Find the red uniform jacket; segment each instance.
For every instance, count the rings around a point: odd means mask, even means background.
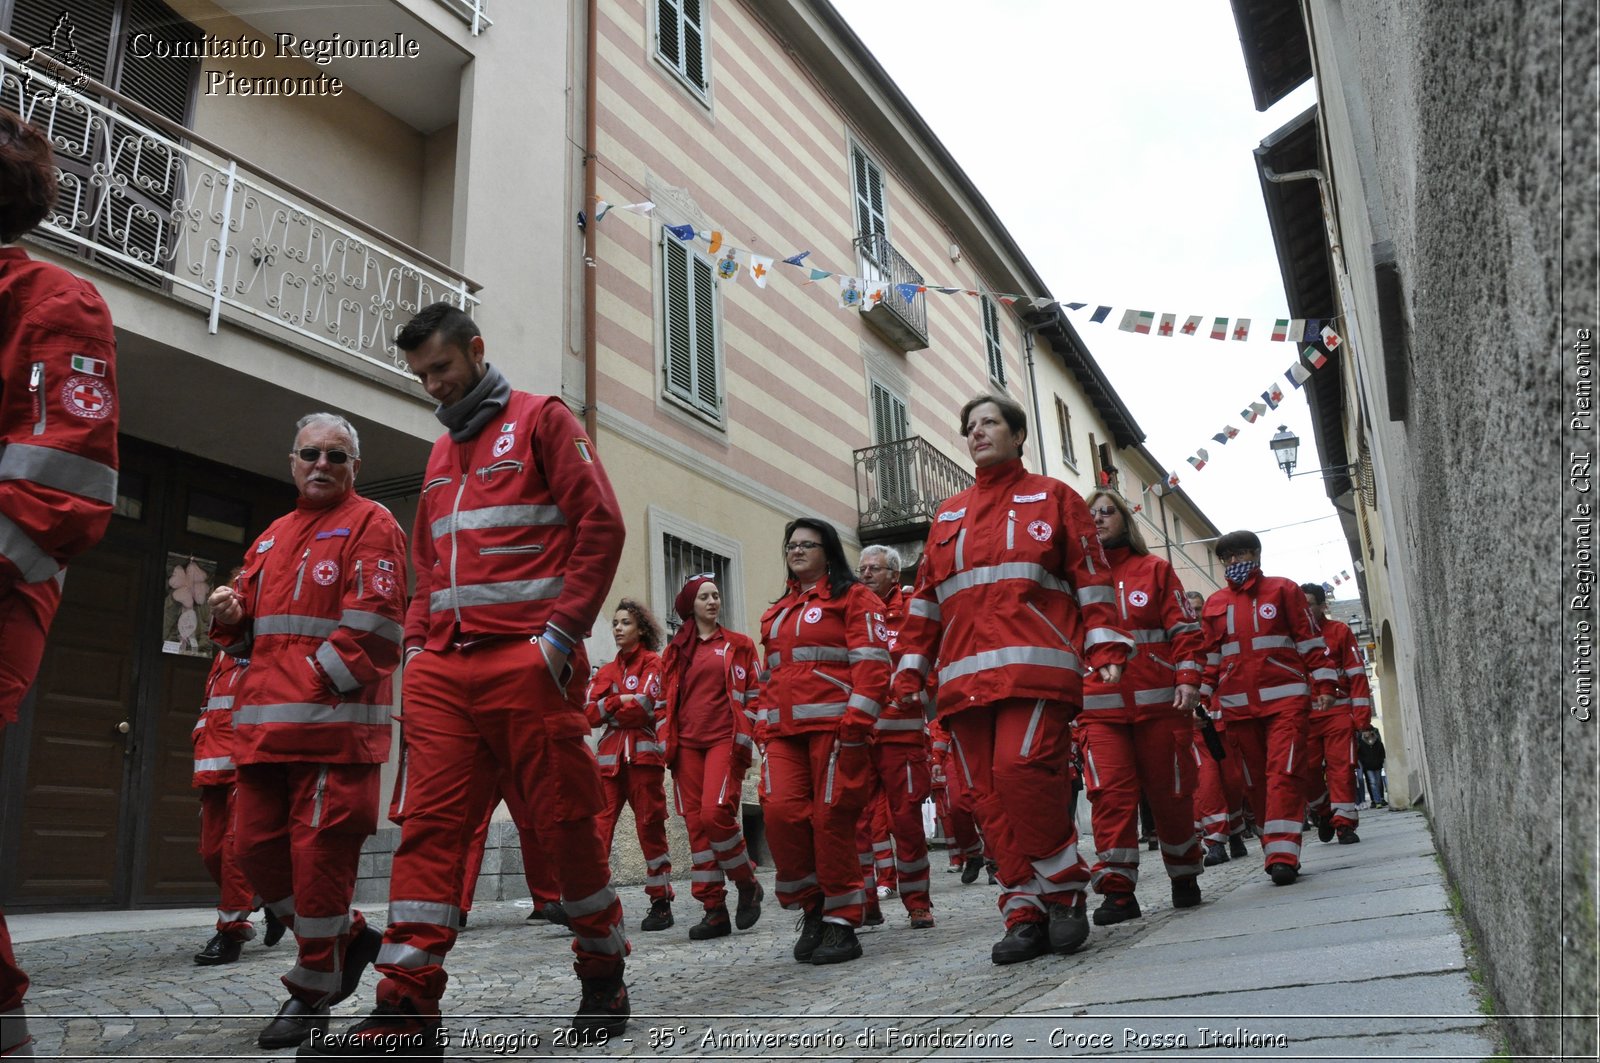
[[[770,737],[845,730],[851,741],[866,741],[873,731],[888,692],[890,673],[889,637],[879,598],[862,583],[851,583],[842,596],[834,597],[826,577],[804,588],[791,578],[785,595],[762,615],[763,666],[758,707]]]
[[[625,763],[659,768],[665,764],[665,745],[656,733],[661,691],[661,657],[655,652],[636,646],[629,655],[621,655],[600,667],[589,683],[585,709],[591,727],[602,728],[596,751],[602,776],[617,776]],[[630,694],[637,700],[621,701]]]
[[[724,666],[730,702],[733,708],[733,740],[732,762],[737,770],[747,769],[753,759],[759,719],[756,711],[756,690],[759,667],[754,642],[742,633],[723,628],[722,633],[727,643]],[[680,673],[678,646],[668,643],[661,664],[664,692],[662,701],[666,708],[666,719],[657,733],[662,735],[669,765],[675,760],[678,740],[677,721]]]
[[[446,434],[436,441],[429,459],[411,543],[418,582],[405,624],[405,648],[442,649],[459,635],[538,635],[548,628],[573,650],[573,667],[588,667],[581,646],[601,608],[623,548],[624,526],[617,499],[589,440],[570,411],[558,398],[513,391],[508,405],[473,438],[458,444]]]
[[[58,575],[69,560],[98,543],[106,531],[116,498],[118,422],[115,380],[115,340],[108,310],[93,285],[56,266],[31,260],[21,248],[0,247],[0,595],[18,584],[42,584]]]
[[[1116,604],[1123,625],[1136,643],[1136,652],[1127,662],[1120,684],[1108,687],[1093,671],[1084,678],[1083,714],[1078,722],[1093,719],[1122,723],[1186,715],[1185,711],[1172,708],[1175,684],[1200,685],[1200,624],[1170,563],[1151,554],[1138,555],[1124,546],[1106,549],[1115,586]]]
[[[920,707],[906,708],[891,700],[883,708],[875,727],[877,743],[916,745],[926,748],[928,742],[924,709]],[[898,663],[898,634],[906,614],[906,597],[900,586],[894,586],[883,604],[883,614],[888,635],[892,666]]]
[[[1038,698],[1080,704],[1084,669],[1125,662],[1134,645],[1118,624],[1109,567],[1084,500],[1070,486],[1052,478],[1028,473],[1017,459],[977,470],[977,484],[944,502],[928,537],[920,581],[897,644],[901,655],[893,687],[897,700],[922,690],[924,675],[937,660],[939,716],[1014,698]]]
[[[1354,635],[1342,621],[1326,619],[1321,622],[1321,630],[1333,668],[1339,675],[1339,693],[1334,706],[1327,712],[1349,712],[1356,731],[1370,728],[1372,708],[1371,691],[1365,667],[1357,649]],[[1313,721],[1318,716],[1317,710],[1313,709]]]
[[[273,523],[251,547],[236,585],[246,614],[236,626],[213,621],[211,639],[231,655],[253,661],[234,698],[235,762],[240,765],[267,762],[383,763],[388,759],[393,698],[390,676],[399,661],[406,586],[404,535],[385,507],[353,493],[330,508],[313,508],[303,504]]]
[[[248,659],[239,659],[219,650],[205,684],[206,697],[191,735],[194,751],[192,786],[196,788],[217,785],[231,785],[235,780],[233,709],[236,690],[250,663]]]
[[[1209,596],[1202,612],[1203,640],[1206,656],[1201,692],[1226,719],[1272,716],[1285,711],[1308,712],[1311,695],[1335,694],[1335,675],[1325,654],[1325,644],[1305,596],[1297,584],[1285,578],[1264,576],[1257,568],[1238,588],[1228,585]]]

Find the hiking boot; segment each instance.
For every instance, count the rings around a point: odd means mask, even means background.
[[[330,1007],[339,1004],[355,992],[366,969],[375,962],[383,942],[383,934],[369,924],[349,942],[345,950],[342,962],[341,982],[338,991],[326,999],[325,1004]]]
[[[622,976],[581,978],[582,994],[578,1011],[572,1023],[572,1030],[579,1035],[603,1034],[607,1037],[625,1032],[631,1012],[628,992]],[[604,1044],[605,1040],[599,1040],[597,1044]]]
[[[1335,834],[1335,830],[1332,820],[1331,814],[1322,814],[1317,817],[1316,829],[1319,842],[1327,843],[1333,840]]]
[[[1142,913],[1136,897],[1132,892],[1108,892],[1100,906],[1096,910],[1093,916],[1093,924],[1099,926],[1106,926],[1141,917]]]
[[[762,900],[764,896],[764,889],[759,881],[753,881],[747,884],[743,883],[738,884],[739,899],[736,907],[734,919],[737,930],[747,930],[754,926],[760,918]]]
[[[885,922],[881,907],[877,902],[873,901],[864,906],[863,926],[874,926],[881,925]]]
[[[1197,876],[1185,876],[1171,880],[1171,892],[1173,907],[1179,909],[1197,907],[1202,903],[1201,891]]]
[[[961,872],[961,883],[966,884],[971,884],[975,882],[981,869],[984,865],[984,861],[978,857],[968,857],[963,864]]]
[[[236,961],[239,957],[242,946],[242,940],[230,938],[219,932],[215,934],[193,958],[194,964],[205,966],[228,964]]]
[[[1043,922],[1032,921],[1017,923],[1007,929],[1005,936],[991,948],[991,961],[997,965],[1005,965],[1029,961],[1046,954],[1050,951],[1047,928]]]
[[[649,911],[640,924],[640,930],[647,932],[659,931],[672,927],[675,922],[671,907],[671,900],[663,897],[653,900]]]
[[[1227,847],[1222,842],[1207,842],[1206,851],[1203,861],[1203,865],[1209,867],[1228,862],[1230,858]]]
[[[807,964],[822,940],[823,926],[820,900],[805,908],[795,925],[799,933],[793,949],[794,960]]]
[[[822,965],[846,962],[858,958],[862,955],[862,948],[852,927],[840,923],[824,922],[821,939],[811,955],[810,962],[814,965]]]
[[[441,1022],[438,1016],[421,1016],[409,1000],[397,1005],[379,1004],[370,1015],[339,1034],[316,1033],[300,1048],[296,1058],[321,1058],[442,1059],[445,1039],[441,1034]]]
[[[324,1034],[327,1030],[329,1011],[327,1006],[315,1007],[291,996],[279,1009],[275,1017],[258,1034],[258,1046],[269,1051],[293,1047],[307,1040],[314,1030]]]
[[[570,918],[560,902],[551,902],[544,905],[542,918],[555,925],[570,928]]]
[[[708,940],[730,935],[733,930],[726,907],[721,904],[713,908],[707,909],[701,921],[690,929],[688,937],[692,940]]]
[[[275,946],[283,937],[287,930],[286,925],[269,909],[264,909],[265,927],[262,942],[265,947]]]
[[[1298,869],[1296,865],[1285,863],[1276,863],[1269,866],[1267,870],[1275,886],[1282,886],[1294,883],[1298,876]]]
[[[987,883],[991,885],[995,885],[999,883],[997,875],[997,863],[992,860],[986,860],[984,865],[987,872]]]
[[[1228,843],[1228,852],[1233,857],[1246,857],[1248,853],[1243,832],[1230,835]]]
[[[1338,843],[1342,845],[1355,844],[1360,842],[1360,838],[1353,826],[1342,826],[1337,829],[1337,833]]]
[[[1076,951],[1087,941],[1090,932],[1089,921],[1084,906],[1078,905],[1051,904],[1049,908],[1048,942],[1052,951],[1063,954],[1070,954]]]
[[[930,908],[924,907],[913,907],[908,912],[911,929],[925,929],[934,928],[936,924]]]

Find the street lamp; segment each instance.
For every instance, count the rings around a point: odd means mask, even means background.
[[[1278,431],[1270,441],[1270,446],[1279,467],[1283,469],[1287,477],[1292,477],[1293,469],[1297,462],[1300,439],[1284,425],[1280,425]]]

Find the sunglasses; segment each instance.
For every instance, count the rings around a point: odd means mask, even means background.
[[[314,464],[325,454],[330,463],[336,465],[343,465],[350,459],[351,455],[344,451],[335,449],[324,450],[314,447],[303,447],[294,452],[295,456],[309,464]]]
[[[1096,515],[1108,517],[1117,513],[1119,511],[1113,506],[1107,505],[1099,507],[1091,507],[1090,510],[1091,515]]]

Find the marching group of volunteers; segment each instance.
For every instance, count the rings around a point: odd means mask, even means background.
[[[1243,530],[1216,542],[1228,585],[1201,602],[1145,544],[1127,502],[1108,486],[1089,495],[1022,467],[1026,414],[1005,395],[977,395],[958,414],[977,482],[938,507],[913,588],[901,588],[898,553],[869,546],[853,567],[832,523],[805,515],[788,522],[757,642],[720,624],[722,589],[711,575],[693,576],[676,593],[673,637],[638,599],[622,596],[609,620],[617,656],[591,674],[584,641],[601,614],[624,546],[624,519],[593,445],[561,399],[518,391],[486,357],[484,336],[466,313],[443,302],[421,309],[396,340],[446,430],[429,457],[410,543],[386,508],[355,493],[361,442],[345,417],[314,412],[297,423],[289,459],[299,501],[252,543],[232,581],[210,595],[215,661],[195,735],[195,783],[202,791],[202,854],[222,890],[216,933],[195,962],[230,963],[253,933],[251,910],[266,909],[268,945],[289,930],[298,945],[283,1004],[257,1043],[308,1057],[438,1057],[447,956],[465,924],[490,813],[505,799],[522,837],[535,917],[569,927],[581,993],[573,1030],[602,1038],[623,1031],[630,1015],[622,905],[610,879],[610,850],[621,805],[630,804],[647,873],[643,932],[675,926],[664,777],[668,770],[692,848],[691,892],[702,913],[687,936],[706,941],[755,926],[765,897],[740,826],[741,784],[756,763],[777,904],[799,914],[794,960],[829,965],[862,956],[856,928],[879,922],[891,882],[914,930],[935,926],[922,807],[931,792],[954,826],[953,858],[967,883],[988,862],[1005,931],[990,952],[997,965],[1079,950],[1091,933],[1085,893],[1103,896],[1092,921],[1103,926],[1139,916],[1140,803],[1148,805],[1175,908],[1199,905],[1202,867],[1242,855],[1250,813],[1274,884],[1295,881],[1308,814],[1323,840],[1357,841],[1351,734],[1370,725],[1370,693],[1348,629],[1321,616],[1322,591],[1261,573],[1259,539]],[[115,498],[115,369],[109,314],[92,286],[9,245],[0,252],[0,722],[11,722],[36,670],[67,562],[101,538]],[[49,147],[29,126],[0,111],[0,242],[11,244],[43,219],[54,193]],[[380,768],[390,757],[399,671],[400,768],[387,812],[401,826],[384,929],[352,907],[361,843],[378,828]],[[0,921],[0,1055],[31,1054],[22,998],[27,986]],[[370,1016],[334,1032],[328,1018],[374,964],[380,976]],[[1093,861],[1079,853],[1072,794],[1080,783],[1092,802]],[[91,410],[73,395],[85,386],[105,401]]]

